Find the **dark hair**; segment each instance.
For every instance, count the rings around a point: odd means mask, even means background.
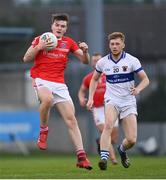
[[[114,32],[110,34],[109,33],[108,38],[109,42],[110,40],[120,38],[124,43],[125,39],[125,35],[121,32]]]
[[[69,19],[69,15],[66,13],[55,13],[57,14],[52,14],[52,22],[53,24],[55,20],[59,20],[66,21],[68,25]]]

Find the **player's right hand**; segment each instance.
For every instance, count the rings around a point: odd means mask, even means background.
[[[85,107],[87,102],[87,98],[80,98],[79,101],[80,101],[80,105],[83,107]]]
[[[47,50],[47,48],[52,47],[54,43],[51,41],[51,38],[47,38],[44,42],[41,38],[39,41],[38,48],[40,50],[45,50],[43,49]]]
[[[93,100],[91,100],[89,99],[86,105],[86,106],[88,110],[92,110],[93,106]]]

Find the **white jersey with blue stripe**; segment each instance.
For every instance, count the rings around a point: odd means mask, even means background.
[[[105,56],[98,61],[96,65],[96,71],[100,73],[104,73],[106,76],[106,87],[105,98],[105,102],[110,101],[116,103],[120,106],[136,104],[136,100],[135,96],[131,95],[130,88],[135,85],[134,84],[134,73],[136,73],[142,70],[142,67],[140,61],[135,57],[127,53],[123,52],[119,60],[117,61],[113,61],[111,53]]]

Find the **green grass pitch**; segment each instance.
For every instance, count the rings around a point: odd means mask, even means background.
[[[7,179],[117,179],[115,178],[124,179],[141,179],[139,178],[148,179],[166,179],[166,156],[159,157],[155,157],[133,156],[129,156],[132,164],[128,169],[123,168],[120,162],[120,159],[118,159],[119,165],[113,166],[110,162],[108,165],[108,170],[104,171],[99,170],[98,165],[99,156],[89,156],[90,161],[91,161],[93,166],[93,170],[89,171],[84,169],[76,168],[76,157],[73,155],[50,155],[44,152],[41,154],[35,154],[27,156],[17,155],[8,155],[0,154],[0,179],[6,178]]]

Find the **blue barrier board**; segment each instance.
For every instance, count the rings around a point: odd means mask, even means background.
[[[29,141],[36,140],[38,136],[40,124],[39,126],[40,121],[39,118],[39,113],[36,111],[17,111],[15,112],[0,112],[0,141],[4,141],[9,142],[14,140]]]

